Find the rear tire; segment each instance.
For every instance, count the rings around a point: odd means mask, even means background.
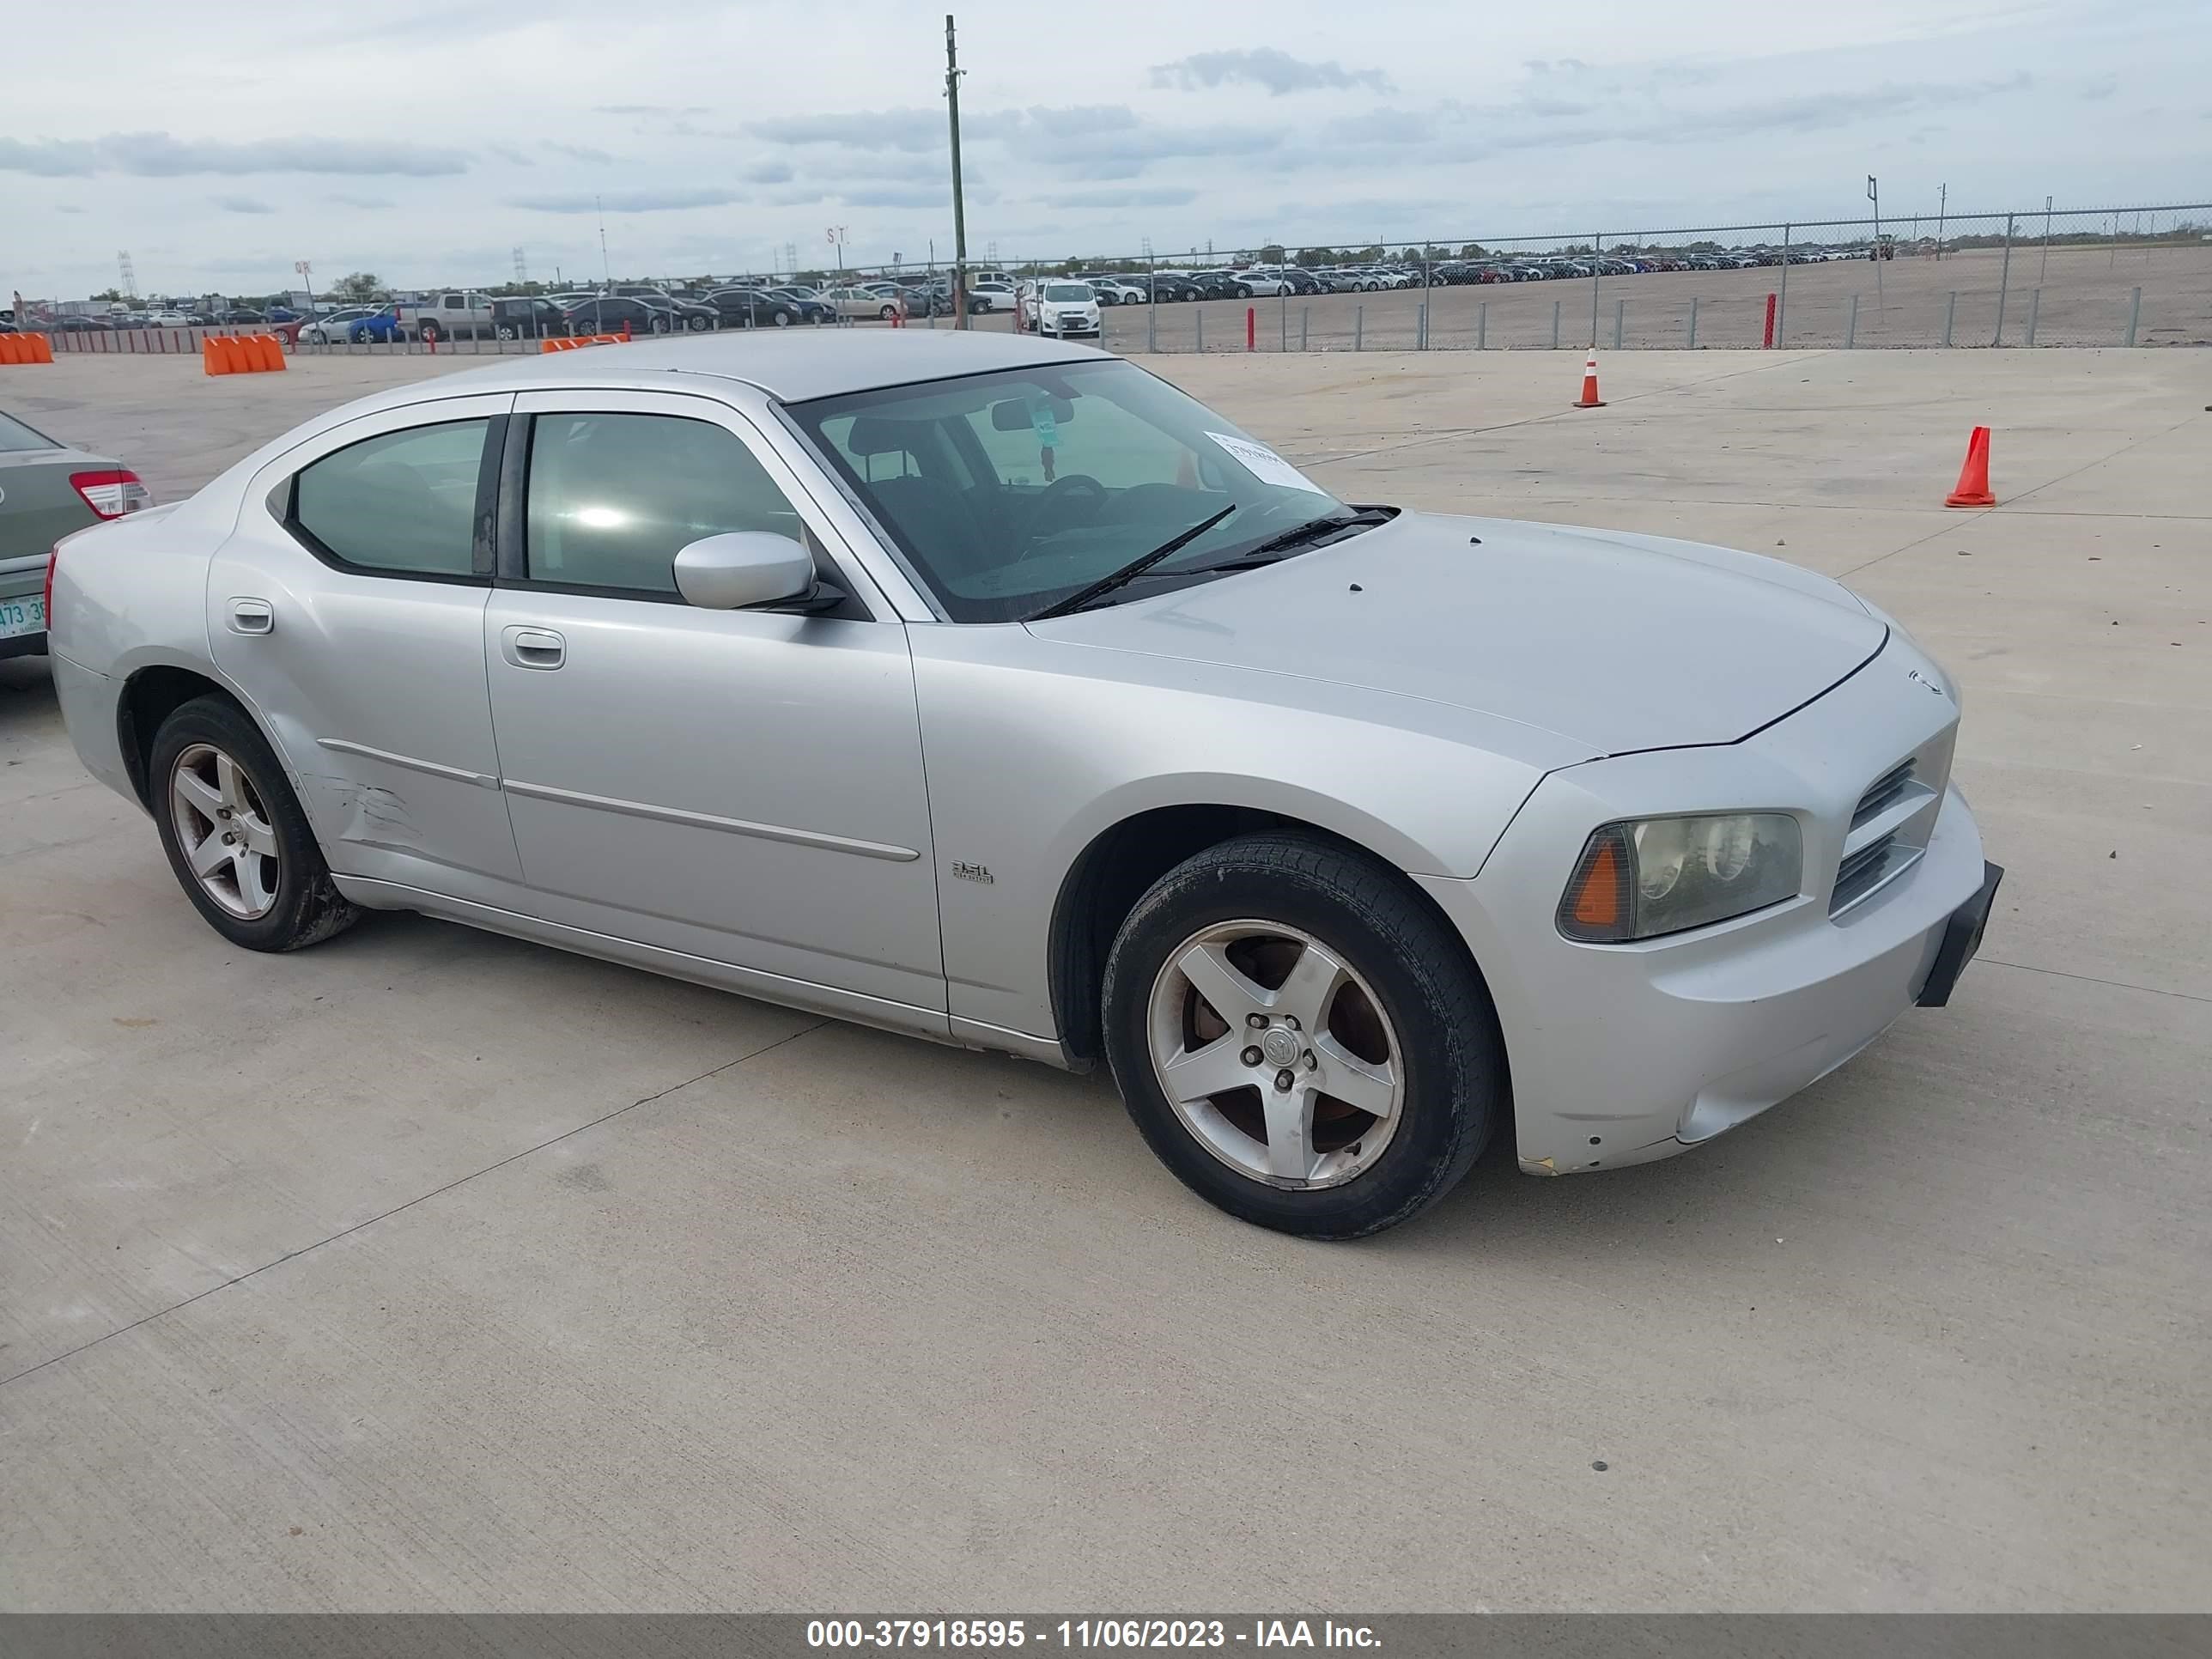
[[[1300,833],[1271,832],[1235,839],[1198,854],[1157,881],[1124,921],[1109,955],[1102,995],[1105,1049],[1130,1115],[1158,1156],[1192,1190],[1231,1214],[1266,1227],[1316,1239],[1348,1239],[1381,1231],[1419,1212],[1455,1186],[1475,1161],[1500,1113],[1510,1109],[1510,1083],[1494,1009],[1459,939],[1395,871],[1356,849]],[[1209,993],[1181,967],[1212,951],[1243,976]],[[1194,1060],[1201,1084],[1167,1083],[1171,1069]],[[1237,986],[1258,993],[1252,1001],[1218,1010],[1212,999],[1243,995]],[[1208,1096],[1192,1092],[1213,1079],[1218,1066],[1228,1085]],[[1302,986],[1322,985],[1309,1006]],[[1309,1006],[1302,1026],[1291,1009]]]
[[[277,953],[303,948],[339,933],[358,920],[359,911],[337,892],[309,823],[276,756],[253,721],[233,702],[210,695],[184,703],[166,720],[156,732],[149,769],[149,792],[163,848],[187,896],[212,927],[234,945]],[[243,837],[236,860],[220,849],[226,824]],[[205,878],[193,868],[194,848],[204,849],[215,866]]]

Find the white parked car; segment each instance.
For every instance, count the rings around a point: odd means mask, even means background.
[[[378,315],[386,308],[377,306],[349,306],[330,312],[302,328],[302,338],[320,344],[340,344],[349,342],[353,326],[366,319]]]
[[[1089,283],[1068,279],[1046,279],[1023,284],[1018,295],[1020,325],[1034,333],[1057,337],[1099,335],[1102,327],[1101,311],[1097,295]]]
[[[985,281],[969,283],[967,290],[971,308],[992,312],[1018,310],[1018,296],[1016,288],[1010,283]]]
[[[1102,304],[1115,305],[1142,304],[1148,302],[1149,295],[1146,289],[1135,283],[1121,278],[1086,278]]]
[[[1292,292],[1292,285],[1278,273],[1254,270],[1237,273],[1236,278],[1239,297],[1276,297]]]
[[[1072,1067],[1109,1063],[1137,1127],[1179,1179],[1231,1213],[1296,1234],[1348,1238],[1396,1224],[1449,1190],[1496,1134],[1544,1176],[1637,1164],[1707,1142],[1844,1064],[1911,1006],[1942,1005],[1978,945],[1999,876],[1950,775],[1960,710],[1951,679],[1897,624],[1832,580],[1765,557],[1659,538],[1346,503],[1266,443],[1134,364],[1089,348],[987,332],[871,330],[698,336],[520,360],[407,385],[317,416],[246,456],[194,496],[65,538],[46,570],[53,681],[72,743],[93,775],[146,810],[186,898],[230,946],[283,952],[331,938],[364,908],[411,909],[846,1018]]]

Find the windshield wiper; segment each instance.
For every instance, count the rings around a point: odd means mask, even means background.
[[[1238,509],[1234,502],[1146,553],[1121,567],[1067,598],[1046,607],[1023,620],[1029,622],[1045,620],[1078,611],[1139,576],[1194,541],[1199,537],[1224,520]]]
[[[1344,514],[1322,515],[1266,539],[1222,562],[1195,567],[1193,574],[1243,568],[1278,562],[1268,555],[1279,555],[1303,543],[1352,529],[1370,527],[1389,522],[1393,515],[1382,508],[1363,507]]]

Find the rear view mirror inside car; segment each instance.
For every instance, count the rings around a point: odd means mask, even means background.
[[[992,422],[994,429],[1000,431],[1018,431],[1030,429],[1035,424],[1030,399],[1012,398],[1000,401],[992,405]],[[1065,423],[1072,419],[1075,411],[1073,399],[1054,396],[1036,401],[1049,410],[1054,424]]]

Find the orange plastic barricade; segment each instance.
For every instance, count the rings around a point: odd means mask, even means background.
[[[221,348],[221,342],[224,337],[209,335],[203,338],[203,362],[204,374],[210,376],[228,374],[232,372],[230,358]]]

